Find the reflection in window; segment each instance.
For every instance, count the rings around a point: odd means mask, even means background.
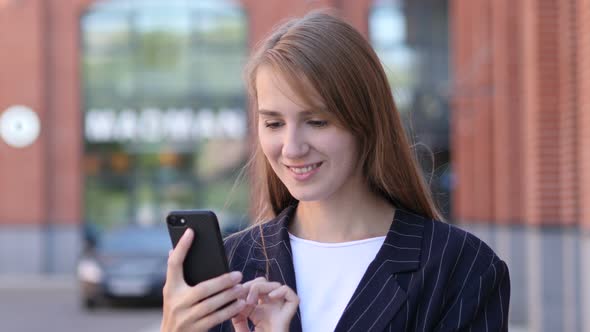
[[[451,170],[450,166],[448,86],[449,78],[448,23],[447,0],[412,1],[408,0],[376,0],[370,12],[369,23],[369,33],[371,42],[384,66],[396,100],[396,104],[408,129],[416,143],[422,143],[434,153],[434,165],[432,164],[428,150],[419,144],[416,148],[427,179],[432,175],[431,186],[441,209],[446,216],[450,217]]]
[[[416,64],[417,56],[411,47],[405,42],[406,30],[406,18],[403,14],[400,1],[391,1],[389,2],[384,2],[373,8],[369,22],[369,26],[371,41],[379,56],[385,68],[388,78],[394,89],[397,105],[402,112],[408,111],[411,101],[411,94],[417,85]]]
[[[222,223],[227,225],[244,218],[247,212],[247,189],[243,183],[229,196],[238,172],[244,164],[247,156],[246,135],[245,93],[241,77],[241,71],[247,56],[246,18],[243,10],[232,1],[143,0],[113,0],[96,2],[81,19],[85,156],[85,219],[103,228],[134,222],[149,224],[163,222],[165,213],[173,209],[207,208],[217,212]]]

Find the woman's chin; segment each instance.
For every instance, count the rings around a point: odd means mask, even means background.
[[[325,195],[323,193],[316,191],[290,191],[291,195],[300,202],[305,202],[320,201],[324,199],[325,199]]]

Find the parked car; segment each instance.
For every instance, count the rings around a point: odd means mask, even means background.
[[[80,294],[83,305],[90,310],[100,304],[107,304],[114,299],[131,299],[150,300],[161,302],[162,290],[165,280],[168,252],[171,248],[170,238],[165,227],[142,227],[135,225],[130,225],[119,229],[107,232],[93,239],[78,262],[77,273],[80,285]]]

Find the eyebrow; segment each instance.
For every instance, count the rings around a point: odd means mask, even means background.
[[[273,110],[259,109],[257,113],[261,115],[272,116],[281,116],[281,113],[277,111]],[[323,110],[304,110],[298,113],[305,116],[321,114],[325,114],[328,112],[326,111],[322,109]]]

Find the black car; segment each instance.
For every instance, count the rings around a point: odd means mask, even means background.
[[[119,229],[107,232],[97,238],[95,243],[88,247],[78,263],[77,271],[80,287],[82,302],[85,307],[91,309],[100,304],[105,304],[114,299],[132,299],[149,300],[155,302],[161,302],[163,284],[164,286],[167,264],[168,252],[171,248],[170,238],[165,227],[142,227],[134,225],[130,225]]]

